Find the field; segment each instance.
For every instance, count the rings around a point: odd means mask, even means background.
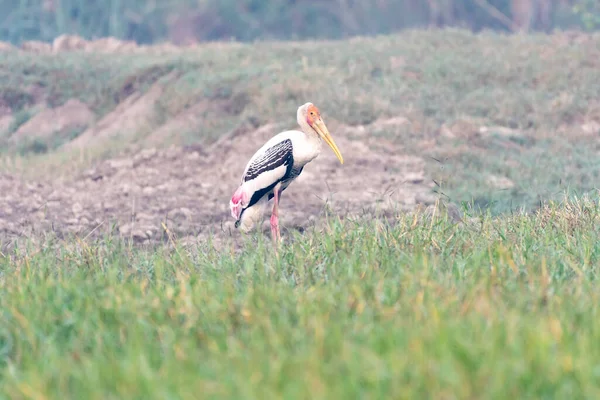
[[[408,31],[398,35],[325,42],[212,43],[184,48],[112,46],[53,52],[47,48],[0,51],[0,308],[0,393],[7,398],[431,398],[596,398],[600,393],[598,285],[600,207],[595,189],[600,170],[597,135],[600,131],[600,36],[570,33],[507,36],[450,31]],[[233,231],[227,205],[248,157],[272,134],[295,125],[295,108],[309,100],[318,105],[346,161],[343,166],[326,150],[283,195],[281,208],[284,242],[278,256],[273,253],[267,227],[246,237]]]

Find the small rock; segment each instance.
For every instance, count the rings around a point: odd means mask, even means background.
[[[151,236],[152,235],[148,235],[147,232],[141,229],[137,229],[133,231],[131,236],[132,236],[134,240],[142,241],[145,240]]]
[[[449,124],[444,124],[440,130],[440,134],[450,138],[454,137],[466,139],[472,139],[477,137],[481,134],[479,121],[469,118],[462,118],[456,120]]]
[[[143,188],[142,192],[144,195],[151,196],[155,193],[156,193],[156,188],[149,186]]]
[[[179,212],[183,213],[186,217],[190,217],[194,214],[193,213],[189,208],[183,207],[179,209]]]
[[[377,121],[373,124],[379,127],[400,126],[410,122],[407,118],[398,116],[400,117],[395,117],[383,120]]]
[[[200,159],[201,156],[200,155],[198,152],[191,152],[193,153],[189,153],[186,158],[191,161],[194,161]]]
[[[445,124],[443,124],[440,128],[440,135],[447,138],[456,138],[456,136],[449,127]]]
[[[157,150],[153,148],[149,148],[151,149],[145,149],[139,152],[134,158],[134,162],[136,161],[143,160],[147,160],[152,158],[157,155]]]
[[[596,121],[591,121],[587,123],[586,123],[581,126],[581,129],[588,135],[596,135],[600,133],[600,124]]]
[[[63,34],[54,39],[52,46],[53,53],[63,52],[64,51],[81,50],[85,49],[88,42],[83,38],[79,36],[73,35],[69,35]]]
[[[482,126],[479,130],[479,134],[486,135],[497,134],[506,137],[519,137],[523,136],[522,132],[509,128],[500,126],[496,126],[488,127]]]
[[[82,204],[76,203],[72,205],[72,212],[75,214],[80,214],[83,210]]]
[[[86,51],[92,52],[107,53],[124,52],[128,52],[134,50],[138,47],[135,41],[123,41],[118,39],[114,37],[107,37],[105,38],[101,38],[88,43],[86,47]]]
[[[96,182],[103,179],[105,175],[99,172],[95,171],[94,172],[87,175],[88,178],[95,182]]]
[[[10,206],[6,206],[1,208],[0,209],[0,215],[2,215],[9,216],[13,214],[13,208],[9,207]]]
[[[142,221],[150,221],[154,220],[155,217],[151,214],[142,212],[138,212],[136,215],[137,220]]]
[[[124,224],[119,227],[119,232],[123,235],[129,235],[131,231],[133,226],[131,223],[126,223],[128,224]]]
[[[487,179],[487,183],[491,186],[498,189],[509,189],[514,187],[514,182],[506,177],[493,175],[490,175]]]
[[[46,205],[49,209],[56,209],[61,207],[62,205],[63,204],[59,201],[55,200],[51,200],[47,202]]]
[[[126,158],[124,159],[118,159],[108,160],[106,163],[107,166],[112,169],[129,169],[133,167],[133,160]]]
[[[52,45],[49,43],[38,41],[26,41],[21,44],[21,49],[28,52],[42,54],[48,54],[52,53]]]
[[[425,178],[424,175],[424,171],[419,171],[415,172],[409,172],[404,175],[404,181],[414,184],[418,184],[423,182]]]

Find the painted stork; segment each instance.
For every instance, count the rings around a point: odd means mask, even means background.
[[[331,136],[316,106],[309,102],[297,108],[297,121],[302,131],[294,130],[281,132],[270,139],[253,155],[242,174],[241,183],[230,200],[231,215],[236,219],[235,226],[243,232],[249,232],[260,219],[262,215],[264,205],[274,197],[274,202],[270,222],[273,241],[277,243],[280,239],[278,216],[279,201],[282,193],[289,185],[295,179],[300,175],[305,165],[315,159],[320,153],[323,140],[331,147],[342,165],[344,160]]]

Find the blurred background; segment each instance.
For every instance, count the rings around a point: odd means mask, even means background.
[[[554,29],[596,30],[600,25],[600,3],[595,0],[192,0],[0,0],[0,40],[16,44],[30,40],[50,41],[61,34],[73,34],[89,39],[110,36],[145,44],[168,41],[178,44],[188,44],[197,42],[234,39],[240,41],[268,39],[344,38],[356,35],[372,35],[392,33],[406,28],[455,26],[477,31],[488,29],[504,31],[550,31]]]

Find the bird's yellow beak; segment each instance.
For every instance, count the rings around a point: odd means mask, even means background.
[[[343,163],[343,158],[338,148],[330,134],[324,122],[319,118],[314,124],[314,128],[321,137],[332,149],[335,154],[339,160],[342,165]]]

